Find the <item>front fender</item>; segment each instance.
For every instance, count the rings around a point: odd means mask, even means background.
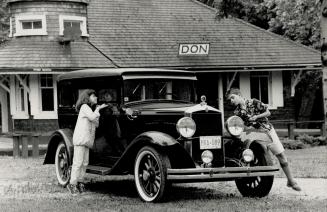
[[[173,156],[182,158],[185,167],[194,167],[194,162],[190,156],[180,144],[178,141],[169,135],[161,132],[155,131],[148,131],[150,132],[145,132],[136,137],[128,146],[122,156],[115,165],[112,169],[113,174],[117,173],[121,173],[121,171],[127,171],[125,170],[131,171],[133,170],[134,162],[137,154],[140,149],[145,146],[152,146],[161,150],[167,154],[170,160]],[[174,161],[171,161],[171,165],[174,166]]]
[[[274,160],[272,156],[272,154],[267,147],[267,141],[263,140],[247,140],[245,141],[244,142],[244,148],[248,148],[253,150],[258,149],[256,150],[264,152],[265,157],[267,162],[267,165],[274,165]]]
[[[47,152],[45,157],[44,164],[54,164],[55,160],[55,154],[58,146],[61,141],[63,141],[65,144],[67,148],[68,152],[68,157],[70,164],[72,163],[73,151],[72,136],[73,138],[73,131],[69,129],[60,129],[56,131],[55,131],[50,137],[48,144]]]

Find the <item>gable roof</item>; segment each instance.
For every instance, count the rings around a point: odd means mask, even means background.
[[[91,45],[87,42],[79,41],[72,42],[68,45],[62,45],[57,42],[59,41],[53,41],[34,39],[21,39],[13,39],[1,45],[0,52],[0,69],[4,70],[19,69],[25,70],[30,69],[40,68],[63,69],[79,69],[83,68],[106,67],[110,68],[117,67],[113,64],[104,56]]]
[[[269,67],[320,66],[320,52],[288,40],[237,19],[215,19],[216,11],[194,0],[130,0],[126,1],[118,0],[91,0],[88,6],[88,18],[90,42],[111,59],[120,67],[162,67],[185,68],[189,67],[206,68],[229,67]],[[208,56],[190,57],[177,56],[180,43],[189,43],[193,44],[204,43],[210,43],[210,52]]]

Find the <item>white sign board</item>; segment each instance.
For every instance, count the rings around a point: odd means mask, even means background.
[[[180,44],[179,47],[179,55],[182,56],[205,56],[209,54],[209,44]]]

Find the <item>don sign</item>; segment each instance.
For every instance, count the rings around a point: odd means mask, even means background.
[[[180,44],[179,49],[179,55],[183,56],[200,55],[208,55],[209,53],[209,44]]]

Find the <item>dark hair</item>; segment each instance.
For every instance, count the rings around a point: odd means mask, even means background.
[[[91,106],[90,97],[92,94],[96,94],[94,90],[92,89],[87,89],[83,91],[80,94],[76,103],[76,110],[78,113],[80,109],[83,104],[89,104],[87,105]]]
[[[239,88],[230,88],[226,93],[226,95],[225,95],[227,99],[231,96],[230,95],[234,94],[237,95],[242,96],[242,95]]]

